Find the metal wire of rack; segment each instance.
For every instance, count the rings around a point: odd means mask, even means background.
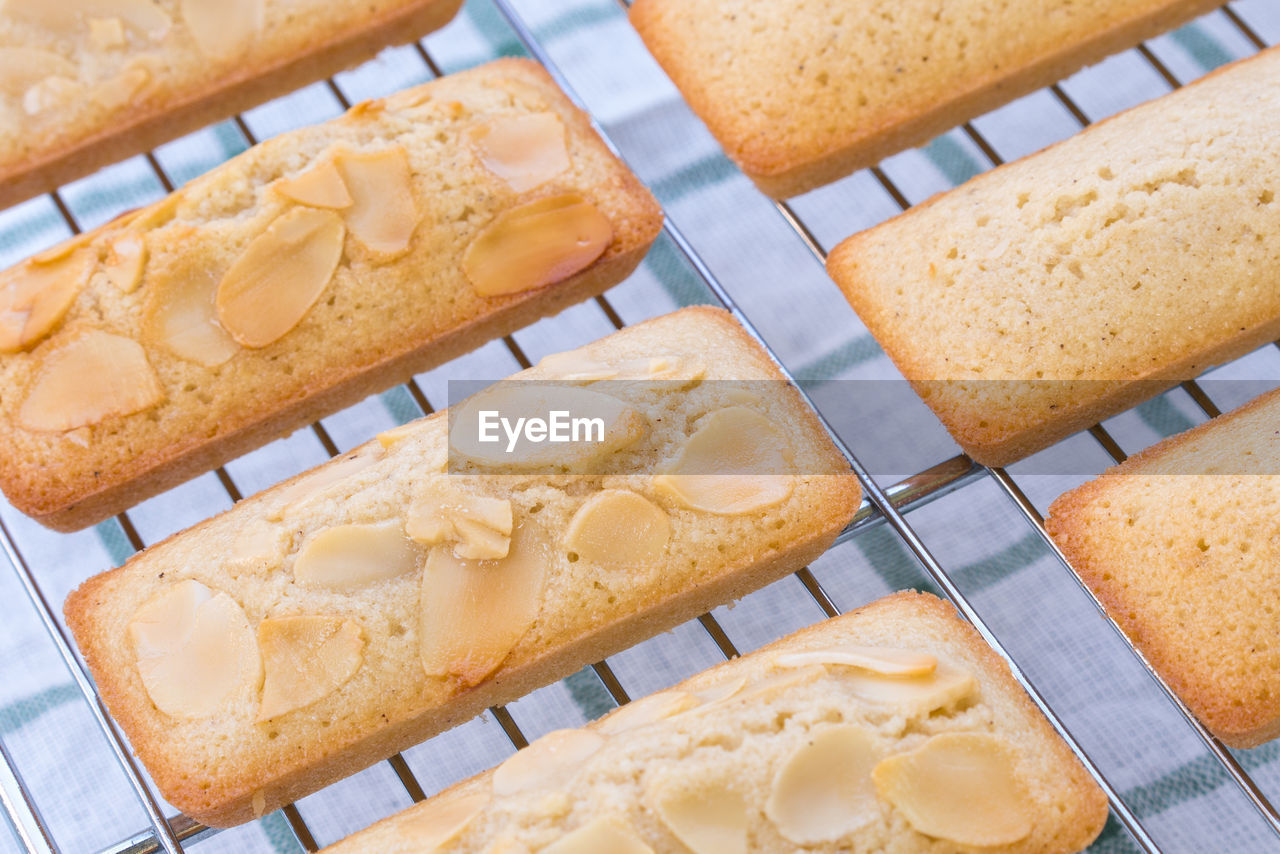
[[[1280,813],[1227,747],[1204,726],[1127,636],[1094,593],[1071,569],[1068,560],[1048,534],[1043,517],[1011,475],[1004,468],[988,468],[987,473],[998,485],[1119,637],[1123,640],[1154,682],[1274,832],[1280,836]],[[825,265],[828,253],[787,201],[778,201],[776,205],[780,214],[797,233],[817,260]],[[1096,424],[1087,431],[1118,465],[1128,457],[1103,424]],[[1180,385],[1208,418],[1216,417],[1222,413],[1195,380],[1187,380]],[[1135,49],[1172,89],[1181,88],[1181,82],[1144,42]],[[1003,166],[1004,160],[970,121],[961,128],[994,167]],[[1093,123],[1060,85],[1054,84],[1049,89],[1083,129]],[[1266,47],[1265,42],[1228,4],[1220,9],[1258,50]],[[872,166],[871,172],[904,211],[912,206],[881,168]],[[1126,819],[1126,827],[1135,830]]]
[[[861,482],[866,496],[856,516],[837,542],[844,542],[872,527],[887,525],[968,620],[1009,663],[1016,677],[1108,795],[1112,810],[1141,851],[1161,851],[1133,809],[1115,789],[1021,670],[998,638],[907,519],[907,513],[984,478],[994,482],[1060,562],[1061,569],[1076,578],[1048,536],[1039,512],[1009,471],[984,468],[960,455],[889,486],[881,487],[828,424],[828,432],[847,457]],[[0,544],[147,816],[151,826],[104,850],[117,854],[162,851],[178,854],[186,844],[218,832],[182,816],[165,817],[158,797],[132,759],[126,741],[114,725],[27,560],[6,525],[0,519]],[[1110,618],[1091,592],[1080,585],[1146,672],[1273,831],[1280,835],[1280,814],[1235,756],[1203,727]],[[0,803],[22,845],[33,852],[59,850],[12,756],[0,740]],[[668,216],[663,232],[714,297],[726,307],[773,356],[773,352],[686,235]],[[491,0],[521,42],[575,100],[572,87],[510,0]],[[819,262],[825,261],[825,249],[791,205],[780,201],[777,211]],[[403,755],[386,760],[412,801],[421,801],[426,795]],[[824,614],[832,617],[840,611],[807,567],[795,575]],[[726,659],[739,653],[716,617],[708,612],[697,620]],[[314,835],[294,804],[282,810],[299,845],[309,852],[318,848]],[[627,703],[630,697],[606,661],[591,666],[615,703]],[[506,708],[490,710],[515,748],[528,744],[527,737]],[[995,149],[970,122],[961,129],[994,167],[1003,161]],[[1097,425],[1088,431],[1114,461],[1124,460],[1124,451],[1103,425]],[[879,165],[869,172],[904,211],[912,204]],[[1266,42],[1228,5],[1220,9],[1256,49],[1266,48]],[[1145,43],[1136,50],[1172,88],[1181,83]],[[1219,414],[1218,408],[1194,380],[1182,386],[1208,418]],[[1091,121],[1059,84],[1048,89],[1083,128]],[[78,234],[80,224],[57,190],[49,196],[69,228]],[[240,501],[242,492],[224,466],[215,473],[231,502]],[[423,415],[434,410],[416,379],[404,386]],[[145,545],[127,511],[117,519],[134,550]],[[152,151],[144,159],[167,193],[175,187]],[[329,456],[337,456],[338,447],[321,422],[310,428]],[[615,329],[625,325],[606,295],[594,302]],[[531,363],[513,337],[502,339],[512,358],[524,368]],[[442,72],[422,42],[413,45],[432,76]],[[343,110],[351,105],[337,81],[331,77],[325,84]],[[242,115],[233,120],[248,145],[258,142]],[[604,128],[595,127],[616,154],[622,155]]]

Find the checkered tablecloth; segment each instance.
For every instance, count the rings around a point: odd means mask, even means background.
[[[786,365],[812,385],[830,420],[859,455],[874,456],[886,441],[918,447],[923,468],[959,452],[917,400],[859,395],[862,383],[833,380],[892,380],[898,376],[799,237],[725,157],[642,47],[615,0],[516,0],[515,5],[588,107]],[[910,514],[909,520],[1073,733],[1159,841],[1169,851],[1280,851],[1280,845],[1035,533],[991,480],[983,479]],[[0,558],[0,731],[59,846],[70,852],[97,851],[146,828],[145,816],[19,584]],[[87,576],[123,561],[133,551],[115,519],[75,535],[53,535],[1,504],[0,514],[56,610],[68,591]],[[902,541],[884,525],[863,532],[818,560],[812,570],[837,605],[847,609],[902,588],[934,589]],[[405,789],[385,762],[299,802],[301,814],[322,846],[411,803]],[[696,621],[612,658],[609,664],[632,696],[656,690],[721,660],[717,647]],[[405,753],[427,794],[498,762],[513,750],[500,726],[484,715]],[[898,212],[900,207],[871,173],[863,172],[794,201],[796,210],[824,247]],[[607,296],[628,323],[712,298],[673,244],[663,238],[638,273]],[[886,160],[883,172],[912,204],[993,166],[969,135],[954,130],[925,147]],[[743,652],[823,617],[799,581],[790,577],[714,613]],[[974,126],[1004,160],[1021,156],[1079,131],[1079,121],[1051,93],[1039,92],[976,120]],[[1170,84],[1135,50],[1065,80],[1062,90],[1093,121],[1167,92]],[[446,72],[524,50],[492,0],[469,0],[458,20],[423,43]],[[146,160],[137,157],[63,189],[63,198],[85,229],[162,195],[162,188]],[[1229,19],[1217,12],[1148,45],[1182,83],[1255,49]],[[613,703],[589,669],[512,704],[511,714],[529,737],[596,717]],[[1111,461],[1091,438],[1082,434],[1010,471],[1042,511],[1053,498]],[[140,505],[129,515],[148,544],[231,505],[225,490],[212,473]],[[304,430],[226,466],[246,495],[328,458],[313,432]],[[6,266],[66,236],[68,228],[48,196],[0,213],[0,265]],[[225,122],[158,149],[155,156],[176,184],[186,181],[248,147],[236,124]],[[1186,394],[1176,390],[1107,423],[1127,452],[1204,420]],[[531,359],[606,335],[613,329],[600,307],[589,302],[514,335]],[[420,413],[403,387],[377,396],[323,422],[341,450]],[[350,101],[379,96],[431,76],[415,49],[402,47],[336,79]],[[341,108],[325,85],[315,85],[244,115],[258,139],[337,115]],[[519,368],[505,346],[494,343],[418,378],[430,401],[443,402],[449,378],[499,378]],[[192,844],[200,852],[301,851],[278,813]],[[1243,0],[1232,6],[1269,44],[1280,40],[1280,2]],[[1237,754],[1265,791],[1280,795],[1280,755],[1274,745]],[[1218,372],[1219,377],[1280,379],[1280,351],[1270,347]],[[1112,821],[1093,851],[1131,851],[1123,830]],[[0,829],[0,848],[17,844]],[[1218,399],[1224,410],[1244,401]]]

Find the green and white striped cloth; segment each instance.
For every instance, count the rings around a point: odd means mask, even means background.
[[[812,383],[825,411],[856,452],[868,453],[890,437],[923,447],[921,468],[958,453],[927,410],[914,399],[880,407],[858,399],[858,384],[831,380],[897,379],[897,374],[799,238],[730,163],[648,56],[615,0],[515,0],[516,7],[634,167],[792,372]],[[1166,850],[1253,851],[1280,845],[1073,581],[992,481],[982,480],[909,515],[909,520],[1110,780]],[[0,600],[8,603],[0,644],[0,732],[62,849],[77,852],[105,848],[146,827],[145,816],[13,574],[0,564]],[[901,541],[884,525],[865,531],[818,560],[812,570],[838,606],[849,609],[901,588],[933,589]],[[0,514],[55,606],[81,579],[127,559],[132,550],[116,520],[70,536],[47,532],[0,502]],[[299,802],[301,814],[322,846],[411,803],[393,771],[384,763]],[[632,697],[648,693],[722,660],[715,644],[695,621],[610,659],[611,666]],[[485,715],[405,753],[427,794],[499,762],[513,750],[500,727]],[[696,274],[664,237],[637,274],[607,296],[627,323],[712,299]],[[795,200],[795,209],[825,246],[898,212],[898,205],[868,172]],[[824,616],[797,580],[789,578],[715,613],[736,646],[745,652]],[[912,204],[993,166],[967,135],[954,130],[924,148],[889,158],[883,170]],[[1062,87],[1092,121],[1167,92],[1169,85],[1140,54],[1132,50],[1069,78]],[[1042,91],[976,120],[974,125],[1004,160],[1022,156],[1079,130],[1079,122],[1050,94]],[[492,0],[469,0],[457,21],[424,42],[435,61],[448,72],[524,51]],[[1225,15],[1216,13],[1150,43],[1151,49],[1183,83],[1255,49]],[[144,159],[135,158],[64,189],[64,199],[86,228],[164,192]],[[596,717],[614,705],[592,672],[585,671],[512,704],[511,714],[529,737]],[[129,515],[147,544],[230,506],[224,489],[211,473],[141,505]],[[1011,473],[1042,510],[1059,494],[1110,462],[1089,436],[1077,436]],[[226,467],[246,495],[328,458],[311,431],[300,431]],[[1187,395],[1177,390],[1108,422],[1123,447],[1129,452],[1204,420]],[[67,228],[48,196],[0,213],[0,265],[7,266],[67,235]],[[176,184],[186,181],[248,147],[234,123],[225,122],[161,148],[156,156]],[[420,414],[405,389],[394,389],[324,421],[342,450]],[[606,335],[613,329],[600,307],[590,302],[515,334],[531,359]],[[401,48],[337,79],[350,101],[381,95],[427,79],[431,74],[413,48]],[[335,116],[341,109],[326,87],[316,84],[244,116],[258,138]],[[191,845],[198,852],[296,852],[302,849],[278,813]],[[447,379],[493,379],[519,369],[498,341],[418,379],[432,404],[444,405]],[[1270,43],[1280,40],[1280,5],[1271,0],[1240,0],[1232,8]],[[1272,745],[1236,754],[1266,792],[1280,794],[1280,752]],[[1232,378],[1280,377],[1280,351],[1270,348],[1219,372]],[[1092,850],[1106,853],[1133,850],[1124,832],[1113,820]],[[1053,459],[1069,460],[1070,476],[1028,473],[1054,470]],[[0,830],[0,850],[17,842]],[[1224,410],[1242,400],[1218,400]]]

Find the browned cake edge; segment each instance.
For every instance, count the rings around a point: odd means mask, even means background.
[[[657,60],[729,155],[764,194],[776,199],[789,198],[832,182],[908,148],[918,146],[955,126],[1059,80],[1084,67],[1184,23],[1221,5],[1217,0],[1172,0],[1114,27],[1096,32],[1078,42],[1064,42],[1052,53],[1020,65],[996,63],[991,72],[941,95],[929,110],[917,113],[904,109],[886,113],[881,122],[858,129],[843,147],[819,154],[797,151],[798,146],[781,145],[778,139],[739,127],[732,114],[701,86],[697,73],[688,72],[682,63],[680,38],[663,29],[659,8],[665,0],[636,0],[630,11],[631,21]]]
[[[500,671],[496,677],[454,697],[449,704],[394,723],[347,744],[333,744],[326,753],[311,752],[305,764],[264,784],[245,780],[216,783],[191,779],[170,763],[160,747],[142,740],[131,742],[166,800],[193,818],[211,826],[231,826],[250,821],[478,715],[491,706],[504,704],[574,673],[587,663],[598,661],[795,572],[827,551],[858,509],[862,488],[835,447],[828,442],[827,460],[833,470],[843,472],[823,477],[825,517],[821,524],[779,549],[767,549],[744,565],[666,599],[568,643],[540,659]],[[89,578],[73,591],[64,603],[64,616],[110,712],[126,733],[139,731],[131,707],[139,701],[120,674],[105,665],[107,649],[119,641],[106,635],[94,612],[109,605],[111,588],[127,569],[128,564]],[[696,306],[681,311],[702,313],[722,324],[724,332],[756,348],[754,340],[723,309]],[[793,386],[787,393],[804,414],[810,431],[825,438],[825,432]],[[198,537],[211,519],[167,538]],[[270,488],[283,489],[306,473]],[[444,410],[429,417],[448,417]]]
[[[367,370],[325,387],[326,378],[316,378],[317,391],[230,433],[200,444],[176,457],[165,449],[138,459],[135,474],[124,482],[108,485],[82,499],[70,502],[61,494],[43,495],[35,483],[29,492],[18,486],[7,496],[15,507],[55,531],[72,532],[96,523],[332,413],[407,380],[416,374],[469,352],[484,343],[503,336],[603,292],[628,277],[640,263],[650,247],[647,241],[611,258],[607,257],[567,280],[536,291],[519,300],[472,321],[407,352],[391,355]]]
[[[1037,421],[1025,416],[1011,421],[993,422],[989,411],[938,407],[935,396],[920,395],[967,455],[981,464],[996,467],[1009,465],[1201,374],[1210,367],[1241,357],[1280,338],[1280,316],[1260,319],[1231,338],[1159,364],[1136,376],[1099,385],[1100,392],[1094,397],[1054,411],[1052,419]],[[1051,155],[1057,148],[1079,137],[1069,137],[1034,153],[977,176],[951,190],[944,191],[890,219],[845,239],[829,252],[827,270],[865,326],[917,393],[942,381],[932,377],[912,358],[914,330],[900,330],[892,321],[892,306],[880,305],[866,294],[860,284],[876,275],[864,271],[861,264],[862,243],[893,230],[897,223],[931,207],[945,196],[1024,160]],[[1250,63],[1276,47],[1223,66],[1187,85],[1184,90]],[[1089,126],[1080,137],[1126,113],[1152,105],[1151,100]]]
[[[354,373],[349,366],[335,364],[327,375],[315,375],[308,394],[234,425],[219,425],[222,434],[186,445],[153,449],[129,461],[121,478],[86,492],[79,483],[52,484],[20,460],[0,460],[0,482],[9,501],[19,510],[55,531],[70,532],[87,527],[329,414],[503,336],[599,294],[626,279],[642,261],[662,227],[662,210],[652,195],[633,173],[602,146],[602,153],[617,164],[616,184],[609,186],[633,205],[625,221],[614,223],[614,239],[603,255],[580,273],[543,288],[495,298],[493,310],[423,342],[402,341],[382,359]],[[523,59],[499,59],[484,66],[497,71],[517,67],[535,75],[552,92],[570,104],[549,75],[535,62]],[[598,140],[589,118],[574,106],[561,115],[576,135]]]
[[[848,612],[803,628],[752,652],[747,656],[766,656],[812,637],[822,637],[837,622],[881,617],[931,623],[946,633],[948,642],[956,644],[981,662],[985,670],[980,681],[991,677],[1013,696],[1015,704],[1031,723],[1036,738],[1050,745],[1059,771],[1061,782],[1070,789],[1072,809],[1063,811],[1057,824],[1065,831],[1053,840],[1060,844],[1043,850],[1057,854],[1080,851],[1088,847],[1102,831],[1108,816],[1107,798],[1073,753],[1014,679],[1008,665],[955,610],[951,604],[930,594],[911,591],[894,593]],[[688,682],[732,664],[732,660],[708,669],[671,687],[678,690]],[[489,771],[483,771],[430,797],[443,797]],[[397,821],[398,813],[381,820],[374,825]]]
[[[1089,508],[1106,499],[1112,487],[1125,477],[1142,473],[1149,464],[1164,459],[1200,437],[1228,428],[1232,422],[1280,400],[1280,389],[1262,395],[1239,408],[1153,445],[1077,488],[1064,493],[1052,502],[1045,520],[1046,529],[1080,579],[1093,591],[1108,613],[1176,693],[1213,734],[1233,748],[1251,748],[1280,736],[1280,702],[1241,704],[1224,703],[1221,686],[1206,683],[1177,667],[1170,651],[1159,644],[1160,634],[1147,631],[1142,602],[1131,601],[1113,576],[1113,565],[1096,554],[1088,543]]]
[[[78,140],[42,151],[38,156],[23,161],[0,165],[0,208],[10,206],[159,145],[368,60],[388,46],[408,43],[444,26],[457,14],[463,0],[418,0],[368,20],[359,28],[348,28],[312,45],[304,52],[260,64],[247,64],[199,89],[176,94],[165,103],[159,103],[113,120],[112,126]]]

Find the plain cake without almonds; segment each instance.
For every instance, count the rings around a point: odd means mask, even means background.
[[[1088,847],[1108,816],[1105,796],[1013,679],[1007,666],[949,606],[932,596],[902,592],[796,633],[747,656],[719,665],[658,694],[634,701],[582,729],[552,731],[498,766],[325,849],[326,854],[437,854],[788,854],[803,851],[983,852],[1065,854]]]
[[[1014,4],[964,0],[942,3],[894,0],[774,0],[749,4],[735,0],[635,0],[630,17],[647,46],[733,160],[768,195],[783,199],[829,183],[901,150],[922,143],[952,127],[1219,6],[1217,0],[1024,0]]]
[[[0,486],[16,508],[61,531],[81,528],[399,381],[609,288],[631,274],[660,230],[662,213],[650,194],[612,154],[541,67],[525,60],[503,60],[354,107],[341,118],[267,140],[162,200],[0,273],[0,447]]]
[[[66,601],[67,620],[111,711],[167,800],[206,824],[229,825],[253,819],[496,705],[505,703],[804,566],[828,548],[859,507],[860,486],[816,417],[759,346],[722,310],[693,307],[634,326],[567,354],[558,354],[454,407],[461,414],[481,406],[520,411],[522,397],[554,393],[553,401],[589,406],[606,422],[602,440],[559,445],[556,459],[540,460],[473,443],[446,411],[392,430],[336,460],[260,494],[84,583]]]
[[[1280,171],[1280,52],[1270,49],[1159,99],[1116,116],[1037,154],[989,172],[836,246],[827,268],[872,334],[968,454],[986,465],[1007,465],[1221,363],[1280,337],[1280,203]]]
[[[1054,501],[1045,526],[1074,569],[1167,682],[1214,734],[1233,747],[1253,747],[1280,735],[1280,650],[1276,645],[1276,616],[1280,606],[1280,394],[1274,391],[1237,410],[1156,445]]]
[[[77,178],[367,60],[388,45],[408,43],[446,24],[459,10],[460,0],[73,0],[8,0],[0,5],[0,206],[10,205]]]

